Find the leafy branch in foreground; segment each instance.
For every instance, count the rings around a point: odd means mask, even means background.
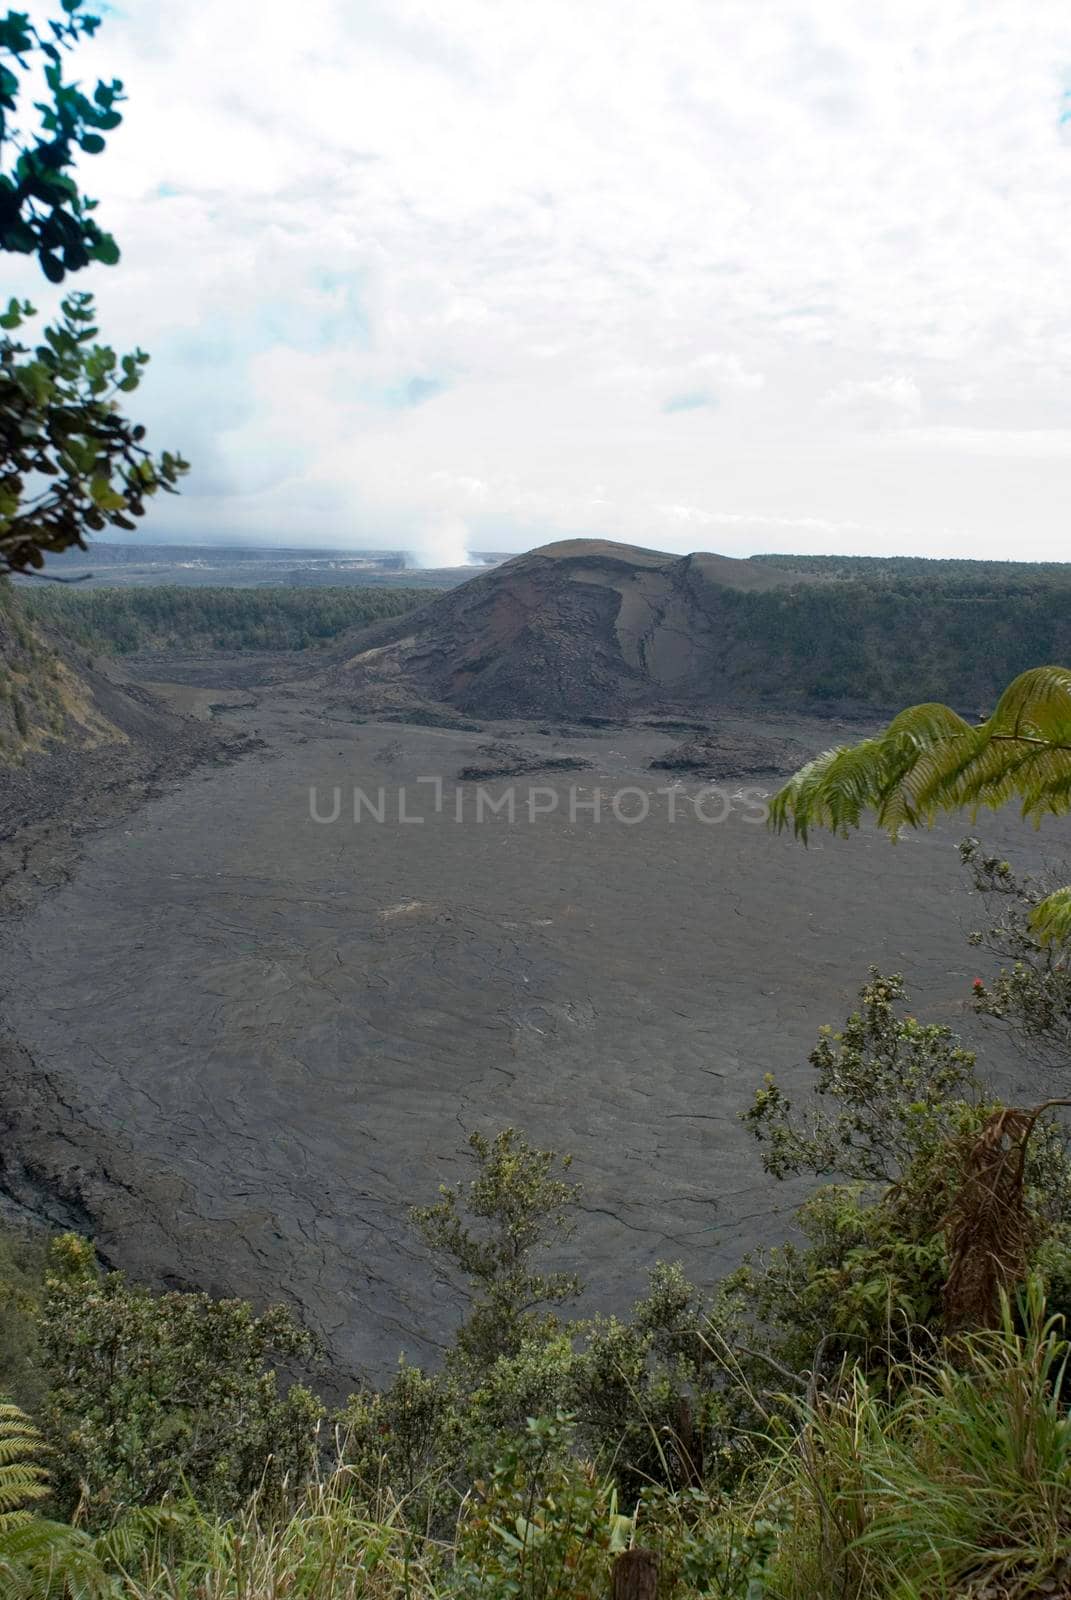
[[[97,344],[92,296],[80,292],[64,299],[58,323],[45,329],[42,343],[33,350],[9,337],[0,338],[0,571],[30,572],[44,565],[44,553],[85,545],[86,534],[110,526],[132,531],[145,511],[145,500],[161,490],[172,494],[188,464],[179,456],[166,451],[156,459],[143,444],[146,429],[127,420],[118,408],[118,397],[138,388],[148,356],[140,350],[120,357],[109,347]],[[35,312],[30,305],[13,300],[0,319],[0,327],[10,334]]]
[[[154,459],[142,444],[144,429],[122,417],[117,396],[136,390],[147,356],[139,350],[118,359],[111,348],[97,344],[91,296],[72,295],[34,353],[5,335],[0,341],[0,573],[39,571],[47,553],[85,545],[86,536],[109,525],[132,531],[148,497],[160,488],[172,493],[187,463],[169,451]],[[105,150],[105,135],[121,124],[122,82],[98,82],[91,98],[63,79],[63,52],[96,32],[100,19],[80,13],[83,0],[62,0],[63,20],[35,26],[28,13],[9,11],[0,18],[0,251],[36,256],[46,279],[55,284],[93,262],[116,265],[119,248],[92,216],[97,202],[84,197],[70,171],[79,153],[95,156]],[[20,94],[27,86],[21,74],[31,73],[43,67],[43,97],[33,101],[41,123],[34,135],[19,128]],[[0,328],[8,336],[35,312],[28,302],[12,299],[0,320]]]
[[[36,256],[47,280],[60,284],[67,272],[81,270],[93,261],[114,266],[120,254],[113,237],[101,229],[91,214],[98,203],[83,196],[69,171],[79,152],[94,156],[104,151],[106,134],[119,126],[122,119],[115,106],[123,100],[121,81],[98,82],[91,99],[75,84],[63,82],[63,52],[97,31],[99,18],[78,14],[83,0],[62,0],[65,17],[37,28],[25,12],[7,11],[0,24],[0,250]],[[22,83],[18,74],[34,70],[42,57],[45,98],[34,103],[41,119],[38,134],[27,138],[13,122]]]
[[[789,827],[805,842],[814,827],[844,835],[858,826],[869,811],[894,840],[903,828],[930,825],[938,816],[962,810],[998,809],[1014,799],[1020,801],[1022,815],[1039,823],[1042,815],[1065,815],[1071,807],[1071,670],[1050,665],[1023,672],[1006,688],[990,718],[973,726],[943,703],[918,705],[901,712],[881,734],[854,745],[829,750],[799,770],[771,802],[771,823],[779,832]],[[1061,887],[1038,903],[1030,920],[1042,940],[1063,942],[1071,936],[1071,888]]]

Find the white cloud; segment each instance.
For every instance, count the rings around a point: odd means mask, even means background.
[[[992,459],[1009,458],[1040,460],[1071,460],[1071,429],[1007,429],[934,426],[907,430],[900,441],[912,448],[922,448],[946,454],[963,453],[988,457]]]
[[[905,425],[922,415],[922,395],[916,382],[906,374],[898,373],[871,379],[844,379],[827,392],[822,403],[827,410],[841,415],[849,422],[868,428],[889,425]]]
[[[131,93],[126,124],[85,176],[125,249],[120,269],[91,274],[108,334],[155,354],[138,408],[163,443],[183,445],[199,470],[181,500],[155,511],[148,533],[411,545],[425,528],[463,523],[477,547],[515,547],[579,530],[693,549],[697,533],[734,551],[795,539],[799,546],[1062,557],[1071,460],[1053,441],[1071,433],[1071,315],[1066,197],[1071,151],[1059,118],[1071,43],[1071,16],[1060,0],[1036,0],[1027,25],[1017,0],[903,0],[893,8],[846,0],[621,7],[608,0],[453,0],[307,0],[298,13],[282,0],[126,0],[78,62],[79,75],[121,75]],[[5,260],[3,291],[33,289],[26,262]],[[707,521],[686,525],[665,508],[698,507]]]

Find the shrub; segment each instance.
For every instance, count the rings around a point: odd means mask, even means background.
[[[480,1600],[584,1600],[607,1591],[613,1554],[627,1549],[634,1521],[618,1511],[616,1487],[590,1464],[577,1461],[572,1454],[573,1422],[565,1413],[529,1421],[523,1433],[499,1461],[486,1482],[478,1482],[458,1534],[456,1582],[458,1595]]]
[[[48,1281],[42,1328],[42,1360],[49,1386],[42,1413],[57,1454],[55,1486],[58,1503],[91,1523],[107,1523],[126,1507],[151,1504],[182,1492],[224,1508],[239,1505],[256,1489],[266,1496],[304,1480],[316,1462],[316,1426],[324,1410],[307,1390],[297,1385],[281,1393],[274,1363],[309,1361],[314,1345],[285,1308],[272,1308],[258,1316],[247,1302],[176,1293],[158,1295],[128,1284],[121,1273],[99,1274],[90,1247],[65,1235],[53,1247],[54,1274]]]
[[[440,1199],[430,1206],[413,1208],[410,1218],[433,1253],[457,1277],[472,1308],[455,1341],[452,1362],[480,1375],[500,1356],[516,1353],[523,1341],[541,1328],[552,1331],[556,1320],[539,1308],[560,1305],[578,1295],[582,1286],[576,1274],[538,1271],[537,1258],[573,1233],[570,1212],[580,1197],[581,1188],[553,1175],[558,1164],[566,1172],[572,1159],[537,1149],[510,1127],[489,1140],[477,1131],[468,1140],[477,1172],[471,1182],[440,1187]]]
[[[860,992],[861,1005],[837,1034],[827,1028],[810,1056],[819,1108],[796,1109],[770,1076],[743,1119],[763,1146],[763,1165],[776,1177],[805,1174],[846,1177],[851,1182],[818,1191],[797,1213],[805,1244],[781,1247],[751,1261],[726,1280],[722,1328],[744,1328],[781,1367],[803,1376],[821,1359],[828,1370],[847,1355],[879,1383],[897,1372],[916,1346],[925,1350],[945,1332],[949,1223],[961,1203],[977,1142],[1003,1108],[986,1096],[970,1055],[948,1027],[924,1024],[896,1009],[905,996],[902,978],[873,970]],[[1064,1135],[1054,1124],[1041,1122],[1027,1146],[1023,1203],[1031,1245],[1023,1264],[1043,1269],[1055,1292],[1069,1275],[1066,1242],[1071,1232],[1071,1168]]]
[[[0,1393],[8,1394],[21,1405],[32,1409],[40,1397],[41,1381],[39,1362],[37,1320],[44,1291],[48,1239],[41,1233],[16,1227],[0,1228]]]

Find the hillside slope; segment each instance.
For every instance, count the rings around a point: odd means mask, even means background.
[[[66,874],[75,838],[88,824],[126,812],[164,780],[181,775],[202,760],[224,758],[235,739],[214,727],[174,713],[150,692],[128,681],[119,669],[101,664],[74,644],[28,621],[12,588],[0,582],[0,906],[20,904],[40,883],[60,881]]]
[[[621,717],[637,711],[748,703],[878,709],[930,698],[950,699],[969,712],[986,705],[1014,674],[1042,661],[1071,659],[1071,608],[1068,587],[1041,572],[1035,580],[985,569],[978,576],[902,573],[854,578],[702,553],[682,557],[598,540],[571,540],[542,547],[503,564],[402,618],[349,635],[323,685],[333,699],[365,714],[401,712],[432,703],[473,717]]]
[[[719,596],[723,591],[760,592],[789,588],[800,580],[749,562],[708,555],[682,557],[597,540],[574,540],[548,545],[514,559],[444,595],[402,620],[360,632],[332,675],[333,686],[368,698],[371,707],[422,697],[476,716],[619,716],[642,706],[694,700],[717,691]]]

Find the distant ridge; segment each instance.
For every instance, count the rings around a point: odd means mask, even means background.
[[[954,562],[942,578],[941,565],[912,561],[856,564],[831,558],[828,564],[801,558],[740,559],[703,552],[680,556],[605,540],[573,539],[547,544],[484,572],[395,621],[357,631],[343,640],[321,684],[332,701],[366,714],[410,712],[422,706],[445,707],[466,718],[625,717],[642,711],[757,703],[830,709],[888,709],[913,700],[950,699],[967,712],[982,708],[1016,672],[1044,661],[1071,661],[1071,616],[1066,575]]]

